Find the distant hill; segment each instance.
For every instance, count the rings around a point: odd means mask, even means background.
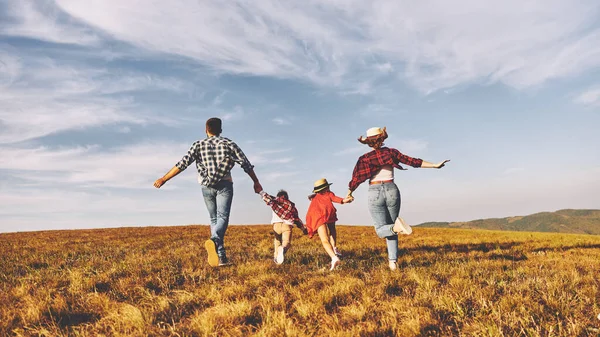
[[[503,218],[482,219],[465,222],[431,222],[423,223],[418,226],[422,227],[454,228],[469,229],[481,229],[496,230],[519,231],[544,232],[572,233],[581,234],[600,234],[600,210],[585,210],[566,209],[553,212],[543,212],[525,216],[518,216]]]

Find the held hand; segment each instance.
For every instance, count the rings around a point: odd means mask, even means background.
[[[154,186],[157,188],[159,188],[166,182],[164,178],[160,178],[158,179],[154,182]]]
[[[263,189],[259,181],[255,181],[257,182],[254,182],[254,186],[253,186],[255,193],[259,194],[259,193],[264,190]]]
[[[345,200],[348,199],[350,203],[351,202],[354,201],[354,197],[352,195],[352,191],[348,190],[347,196],[346,196]]]
[[[444,160],[444,161],[439,163],[434,166],[434,168],[438,168],[437,169],[441,168],[445,166],[445,163],[449,162],[451,160]]]
[[[349,197],[347,197],[343,199],[343,203],[345,204],[350,203],[355,199],[351,196]]]

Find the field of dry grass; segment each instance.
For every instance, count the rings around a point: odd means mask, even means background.
[[[340,270],[328,272],[329,260],[316,239],[310,240],[295,230],[295,240],[283,266],[272,263],[272,239],[269,226],[230,226],[226,239],[232,266],[213,268],[208,266],[202,244],[210,232],[207,226],[179,227],[133,228],[0,234],[0,336],[243,336],[253,334],[263,336],[598,336],[600,331],[600,236],[503,232],[471,230],[416,228],[412,236],[402,238],[398,272],[388,271],[384,242],[378,239],[370,227],[338,226],[339,246],[345,255]]]

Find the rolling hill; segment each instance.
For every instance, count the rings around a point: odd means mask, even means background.
[[[545,212],[537,213],[525,216],[518,216],[503,218],[480,219],[466,222],[429,222],[418,225],[420,227],[427,227],[450,228],[473,229],[501,230],[514,231],[545,232],[571,233],[580,234],[600,234],[600,210],[585,210],[566,209],[553,212]]]

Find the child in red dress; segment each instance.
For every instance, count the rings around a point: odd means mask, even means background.
[[[329,188],[330,185],[325,178],[316,181],[314,184],[313,194],[308,197],[311,201],[306,218],[306,225],[310,239],[317,233],[325,250],[331,258],[331,266],[330,270],[334,270],[336,266],[340,264],[340,255],[336,245],[336,232],[335,223],[337,220],[337,211],[332,202],[343,204],[351,202],[353,199],[352,197],[342,198],[335,195]]]

